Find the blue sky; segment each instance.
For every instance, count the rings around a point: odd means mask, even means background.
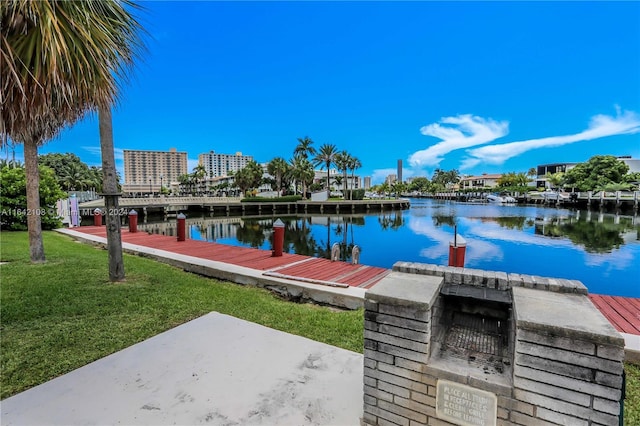
[[[148,50],[136,69],[133,80],[123,87],[120,103],[114,111],[114,136],[118,166],[122,168],[121,149],[176,149],[188,152],[190,168],[196,165],[198,154],[212,150],[221,153],[243,152],[264,163],[277,156],[290,158],[299,137],[310,136],[316,147],[329,142],[359,158],[364,166],[357,173],[380,183],[388,173],[395,173],[397,159],[403,159],[405,176],[430,176],[435,168],[457,169],[466,174],[524,171],[539,164],[561,161],[580,162],[599,154],[640,156],[640,2],[400,2],[145,2],[141,19],[149,34]],[[97,119],[90,116],[41,148],[39,152],[74,152],[92,166],[100,163]]]

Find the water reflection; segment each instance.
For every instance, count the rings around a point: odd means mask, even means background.
[[[364,264],[389,268],[398,261],[447,264],[449,243],[453,238],[454,226],[467,242],[466,267],[574,279],[584,282],[592,292],[640,297],[640,288],[636,283],[640,275],[640,224],[637,216],[611,215],[593,212],[531,206],[509,206],[475,205],[412,199],[412,209],[372,214],[280,216],[285,225],[284,252],[330,258],[332,244],[337,243],[340,249],[341,260],[350,262],[353,246],[358,245],[361,250],[360,261]],[[233,217],[203,218],[187,218],[191,238],[226,244],[244,246],[270,250],[272,246],[272,225],[277,217]],[[175,235],[175,221],[139,225],[139,229],[167,235]]]

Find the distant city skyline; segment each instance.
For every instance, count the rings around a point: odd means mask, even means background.
[[[148,47],[129,82],[123,85],[120,101],[113,114],[114,140],[118,170],[123,173],[123,150],[168,150],[173,147],[188,154],[188,172],[198,164],[198,154],[243,152],[262,164],[278,156],[291,159],[298,138],[310,136],[316,149],[327,142],[359,158],[363,166],[355,172],[362,177],[371,176],[371,184],[381,184],[388,175],[401,174],[403,179],[419,176],[431,177],[435,169],[457,169],[464,175],[526,171],[538,164],[587,161],[592,155],[640,156],[640,2],[148,2],[144,2],[140,20],[148,33]],[[39,153],[73,152],[90,165],[101,165],[97,119],[92,114],[40,148]],[[16,157],[22,159],[22,147],[17,147]],[[404,166],[398,173],[398,159]]]

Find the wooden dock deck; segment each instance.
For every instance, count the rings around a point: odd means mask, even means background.
[[[635,335],[640,335],[640,298],[633,298],[590,294],[589,297],[593,303],[619,332]]]
[[[370,288],[392,271],[388,269],[364,265],[355,265],[348,263],[301,255],[285,253],[280,257],[272,257],[272,251],[213,243],[189,239],[179,243],[174,236],[167,236],[143,232],[131,233],[124,227],[121,241],[146,247],[249,268],[260,271],[266,276],[277,277],[311,283],[340,287],[357,287],[365,289]],[[633,298],[590,294],[589,297],[592,302],[619,332],[640,336],[640,298]],[[76,231],[105,238],[107,229],[103,226],[84,226],[73,229]]]
[[[189,239],[179,243],[175,236],[168,236],[141,232],[131,233],[126,229],[122,229],[122,238],[123,242],[195,257],[216,261],[263,271],[263,275],[280,277],[312,283],[341,287],[352,287],[369,288],[386,276],[391,271],[383,268],[357,264],[353,264],[308,256],[286,253],[279,257],[272,257],[272,252],[268,250],[240,247]],[[84,226],[73,230],[96,236],[106,237],[106,226]]]

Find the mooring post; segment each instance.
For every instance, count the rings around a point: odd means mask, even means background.
[[[102,226],[102,211],[98,208],[96,208],[93,213],[94,221],[94,226]]]
[[[273,225],[274,234],[273,241],[273,246],[272,257],[278,257],[282,256],[283,252],[284,240],[284,232],[285,226],[283,222],[278,218]]]
[[[138,215],[137,210],[133,209],[128,213],[128,219],[129,223],[128,224],[130,233],[136,233],[137,231]]]
[[[177,215],[177,241],[185,241],[186,237],[186,216],[182,213],[181,213]]]

